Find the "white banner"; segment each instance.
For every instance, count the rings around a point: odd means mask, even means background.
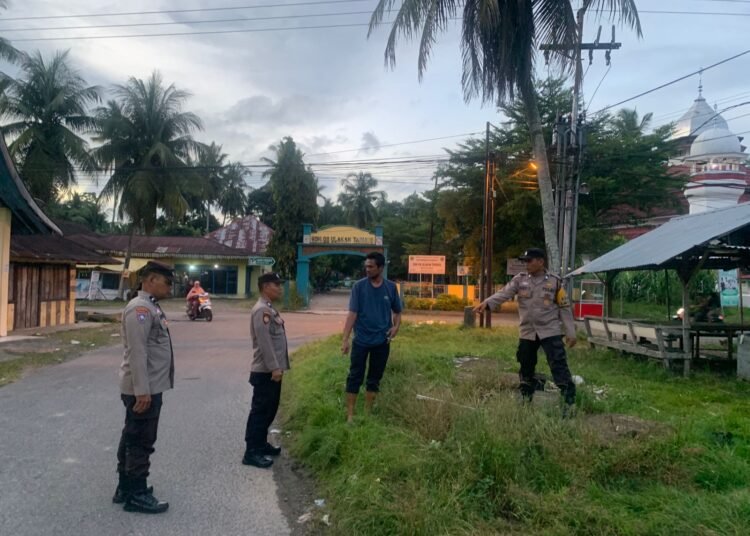
[[[445,256],[431,255],[409,255],[409,274],[422,274],[445,275]]]

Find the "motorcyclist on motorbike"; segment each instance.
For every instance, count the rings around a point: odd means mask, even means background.
[[[189,311],[192,311],[193,315],[198,316],[199,300],[200,296],[207,296],[208,294],[201,286],[199,281],[195,281],[192,287],[188,293],[186,299],[188,306]]]

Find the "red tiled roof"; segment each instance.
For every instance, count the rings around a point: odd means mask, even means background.
[[[249,215],[242,218],[238,218],[234,220],[228,225],[208,234],[207,237],[227,246],[241,251],[248,255],[261,254],[265,253],[271,238],[273,231],[270,227],[264,224],[254,215]]]

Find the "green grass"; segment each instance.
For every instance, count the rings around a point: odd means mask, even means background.
[[[84,353],[98,347],[108,346],[120,342],[111,335],[119,332],[121,325],[107,323],[96,327],[52,333],[46,336],[43,341],[45,348],[53,348],[55,351],[38,351],[33,348],[42,341],[30,341],[13,345],[19,348],[29,346],[29,351],[15,354],[7,354],[0,345],[0,353],[4,359],[0,361],[0,387],[17,380],[27,371],[32,369],[64,362],[78,357]],[[73,340],[78,341],[80,344],[71,344]]]
[[[515,352],[517,330],[505,328],[483,331],[444,326],[406,325],[395,342],[374,415],[360,416],[353,427],[344,423],[343,388],[349,361],[340,356],[338,337],[304,347],[295,354],[292,372],[285,378],[283,412],[291,453],[312,469],[327,500],[333,534],[458,534],[633,535],[672,534],[691,535],[746,534],[750,518],[750,386],[727,376],[698,371],[688,380],[651,364],[580,346],[570,352],[571,369],[586,380],[579,389],[578,418],[562,421],[558,407],[521,408],[512,394],[498,389],[502,374],[516,371]],[[592,414],[626,414],[645,419],[657,430],[650,435],[607,439],[588,422]],[[472,381],[459,381],[453,357],[466,355],[486,356],[493,362]],[[479,409],[471,410],[455,405],[416,400],[417,393]]]

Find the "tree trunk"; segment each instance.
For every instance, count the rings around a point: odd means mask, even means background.
[[[126,254],[123,271],[122,277],[120,279],[118,291],[118,297],[124,300],[124,291],[125,277],[124,273],[129,269],[132,252],[132,244],[135,231],[135,223],[131,223]]]
[[[549,257],[547,264],[551,271],[561,275],[561,260],[555,218],[555,210],[553,196],[553,189],[547,153],[538,106],[536,93],[532,82],[530,81],[520,87],[532,144],[534,160],[537,167],[538,182],[542,206],[545,243]]]

